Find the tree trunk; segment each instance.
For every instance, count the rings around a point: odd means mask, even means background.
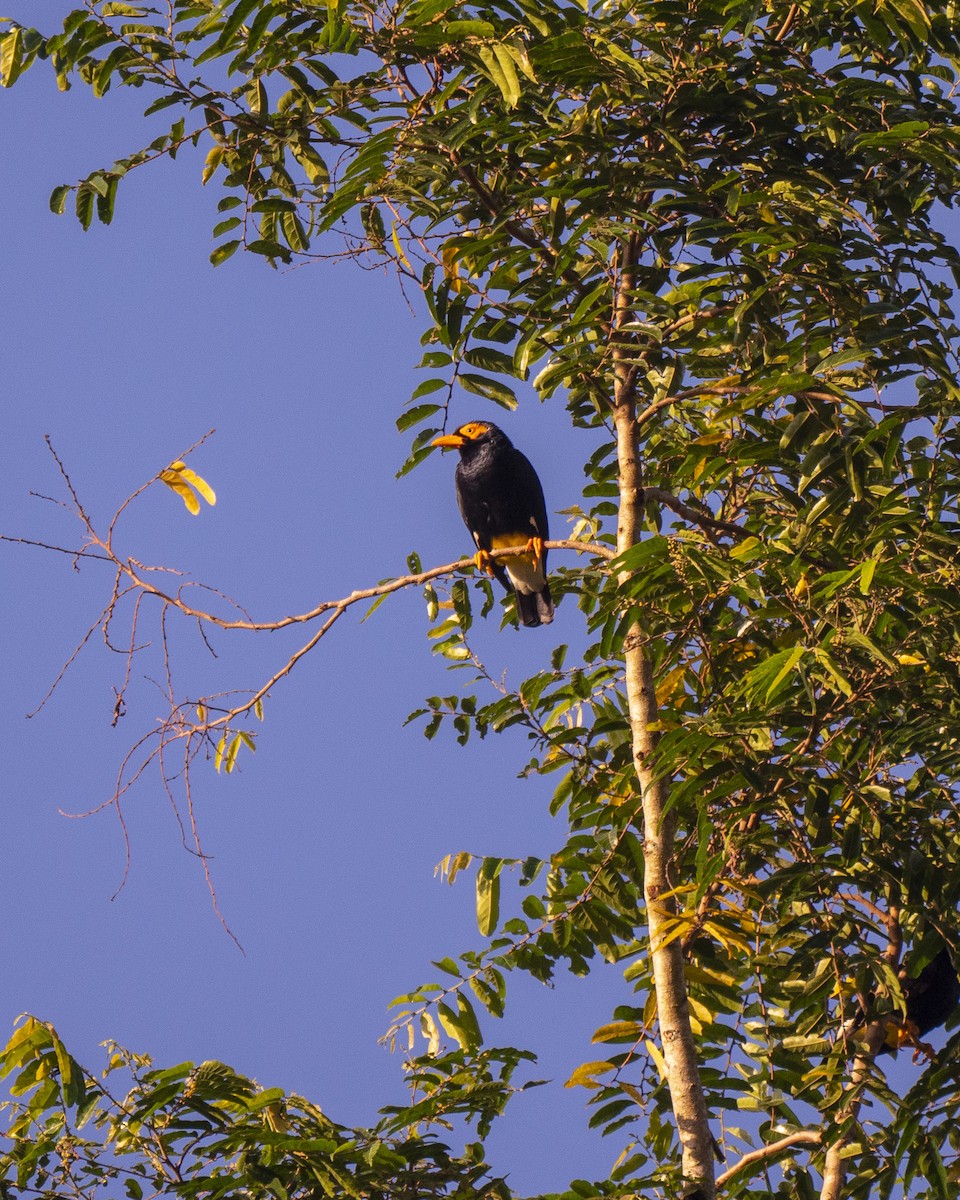
[[[715,1200],[714,1145],[698,1070],[696,1047],[691,1029],[680,938],[662,946],[661,931],[676,915],[676,901],[668,894],[677,881],[670,879],[676,822],[666,813],[667,783],[654,777],[653,756],[656,746],[657,707],[652,665],[647,653],[645,631],[635,622],[627,633],[624,650],[628,711],[631,728],[633,757],[642,799],[644,834],[644,890],[659,1027],[671,1101],[682,1148],[682,1168],[689,1187],[686,1194],[699,1200]],[[619,328],[632,314],[634,246],[628,245],[624,251],[614,324],[614,352],[616,374],[614,417],[618,452],[619,510],[617,548],[621,554],[639,541],[644,502],[636,436],[635,366],[624,356],[624,347],[616,341]]]

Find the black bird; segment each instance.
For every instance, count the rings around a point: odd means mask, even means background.
[[[460,512],[478,548],[476,566],[495,576],[506,589],[515,592],[518,617],[524,626],[535,627],[553,621],[554,606],[546,576],[546,551],[543,544],[549,536],[544,496],[538,476],[527,458],[516,449],[503,431],[489,422],[471,421],[450,434],[437,437],[431,444],[444,449],[456,448],[461,456],[456,471],[456,492]],[[524,547],[529,553],[500,560],[490,559],[489,551],[509,547]]]
[[[960,979],[948,950],[944,946],[915,979],[902,972],[900,976],[906,1009],[905,1019],[886,1017],[884,1037],[879,1053],[893,1053],[903,1045],[913,1045],[917,1053],[931,1054],[930,1049],[918,1041],[920,1037],[945,1024],[960,1002]]]

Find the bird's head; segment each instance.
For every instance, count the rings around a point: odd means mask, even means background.
[[[463,425],[450,434],[446,434],[434,439],[430,445],[444,449],[457,449],[464,453],[469,453],[473,450],[489,444],[498,443],[510,445],[505,433],[494,424],[483,421],[472,421]]]

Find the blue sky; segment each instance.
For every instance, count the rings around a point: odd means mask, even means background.
[[[304,1092],[340,1122],[372,1122],[378,1106],[403,1097],[400,1061],[378,1045],[392,997],[438,975],[429,960],[478,946],[470,877],[451,889],[433,876],[447,853],[547,854],[564,836],[547,812],[550,782],[517,780],[529,752],[522,736],[496,737],[461,750],[442,736],[428,744],[403,718],[429,694],[454,691],[459,682],[429,650],[423,602],[413,593],[390,600],[364,625],[349,617],[268,700],[258,751],[229,778],[198,762],[196,806],[222,909],[247,952],[243,957],[216,921],[197,861],[186,852],[156,773],[149,774],[125,804],[133,859],[126,887],[111,901],[123,871],[123,842],[113,813],[72,821],[57,811],[86,811],[109,798],[120,759],[161,710],[153,650],[137,658],[126,718],[110,727],[123,661],[94,637],[40,715],[26,720],[109,595],[110,577],[97,565],[18,546],[2,546],[2,797],[6,846],[0,947],[5,969],[0,1031],[24,1010],[55,1023],[78,1059],[97,1069],[106,1037],[169,1063],[218,1057],[262,1082]],[[117,536],[123,552],[147,563],[172,565],[232,595],[259,617],[283,616],[400,572],[411,549],[427,564],[448,562],[470,547],[453,498],[455,455],[435,456],[410,476],[394,479],[408,445],[393,423],[417,382],[420,325],[388,275],[344,265],[273,272],[260,259],[239,255],[215,271],[209,264],[218,188],[199,188],[200,152],[133,173],[121,187],[114,224],[84,232],[73,218],[49,213],[48,193],[144,143],[143,95],[119,90],[97,101],[79,86],[62,96],[42,64],[0,97],[0,146],[8,174],[0,196],[5,248],[2,360],[7,417],[5,466],[0,479],[0,533],[75,545],[76,519],[29,491],[63,497],[43,436],[48,433],[93,519],[104,524],[122,499],[211,428],[218,430],[190,462],[217,490],[218,505],[192,518],[173,494],[156,487],[134,509]],[[600,967],[590,980],[562,980],[554,990],[513,977],[507,1019],[484,1025],[488,1042],[533,1047],[542,1059],[532,1074],[555,1081],[522,1097],[490,1142],[495,1165],[520,1192],[561,1188],[570,1178],[604,1175],[624,1143],[586,1131],[585,1091],[561,1087],[573,1066],[596,1055],[589,1034],[632,995],[617,971]],[[589,442],[569,429],[563,407],[529,400],[512,416],[462,392],[453,417],[497,419],[537,464],[551,513],[578,502]],[[199,688],[257,686],[286,658],[296,638],[217,635],[215,661],[185,632],[181,670]],[[582,638],[580,614],[567,600],[550,630],[503,631],[489,620],[474,639],[492,672],[515,682],[548,661],[553,644]],[[50,29],[71,4],[9,4],[6,13]]]

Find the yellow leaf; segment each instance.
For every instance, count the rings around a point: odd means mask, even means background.
[[[584,1063],[577,1067],[565,1083],[563,1087],[568,1088],[579,1086],[596,1089],[602,1086],[596,1082],[596,1077],[614,1070],[616,1065],[607,1061],[596,1061]]]
[[[237,756],[242,740],[242,734],[237,733],[233,738],[228,747],[224,760],[224,769],[227,774],[231,773],[234,768]]]
[[[9,87],[15,82],[22,69],[22,31],[17,27],[0,38],[0,86]]]
[[[673,668],[656,687],[656,700],[658,705],[666,704],[681,689],[681,685],[687,670],[687,665],[683,663]]]
[[[197,515],[200,510],[200,504],[197,496],[176,470],[168,469],[160,472],[159,479],[180,496],[189,512],[193,515]]]
[[[34,1036],[42,1027],[32,1016],[27,1016],[23,1025],[14,1032],[2,1052],[4,1056],[8,1055]],[[25,1059],[21,1056],[16,1060],[21,1064]]]
[[[462,247],[458,246],[448,247],[441,249],[441,260],[444,272],[453,290],[458,293],[466,289],[466,283],[461,277],[460,263]],[[442,602],[441,607],[450,606],[450,602]]]
[[[726,973],[716,969],[710,969],[692,964],[687,964],[685,971],[688,981],[706,985],[718,983],[734,989],[738,985],[735,976],[730,973]]]
[[[656,1066],[662,1081],[666,1081],[667,1077],[665,1061],[661,1052],[657,1046],[651,1040],[647,1039],[644,1043],[646,1049]]]
[[[644,1005],[643,1012],[643,1019],[646,1026],[650,1028],[657,1016],[658,1010],[656,993],[655,988],[651,987]]]
[[[211,506],[216,503],[215,493],[206,482],[180,460],[176,460],[158,474],[158,479],[180,496],[191,515],[197,515],[201,509],[194,488]]]
[[[206,481],[191,469],[182,466],[179,472],[183,479],[194,487],[209,505],[214,506],[216,503],[216,494]]]
[[[753,948],[751,944],[746,938],[715,922],[709,921],[703,925],[704,931],[717,940],[728,953],[738,953],[746,955],[751,955]]]
[[[926,660],[919,656],[905,653],[896,655],[897,662],[902,665],[913,666],[926,666]]]
[[[696,916],[695,912],[679,913],[675,919],[664,921],[659,931],[655,949],[660,950],[684,935],[692,926]]]
[[[403,249],[398,236],[396,222],[393,222],[391,230],[391,239],[395,250],[400,261],[406,266],[408,270],[412,270],[411,265]]]
[[[434,1056],[438,1053],[440,1041],[440,1033],[435,1021],[430,1013],[425,1012],[420,1015],[420,1024],[421,1032],[427,1041],[427,1055]]]
[[[216,145],[208,152],[201,178],[201,183],[203,187],[212,177],[220,165],[224,155],[225,149],[223,146]]]
[[[282,1106],[278,1103],[272,1103],[265,1106],[264,1111],[265,1122],[270,1130],[275,1133],[288,1133],[291,1127],[284,1114]]]
[[[446,856],[438,865],[434,873],[446,879],[449,884],[453,883],[459,873],[467,868],[472,861],[472,854],[462,851],[455,854]]]
[[[500,881],[498,875],[488,875],[482,868],[478,873],[476,879],[476,908],[478,929],[482,936],[490,937],[496,929],[499,919],[499,907]]]

